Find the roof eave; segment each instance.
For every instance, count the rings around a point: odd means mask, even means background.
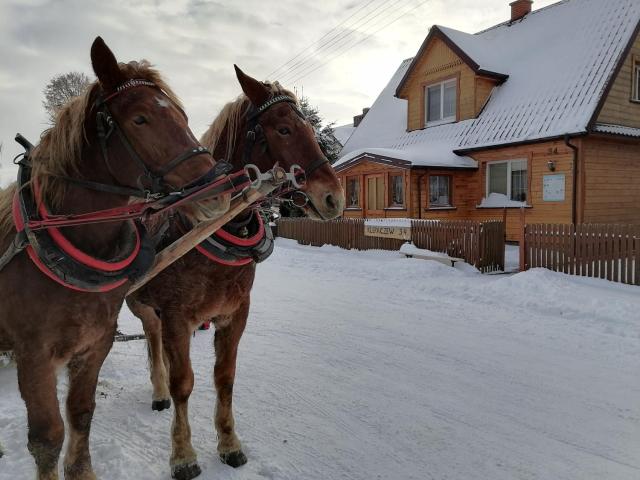
[[[577,132],[538,138],[504,143],[464,148],[455,150],[452,152],[460,156],[481,151],[512,147],[530,144],[542,143],[552,141],[563,140],[568,137],[573,138],[583,137],[589,134],[591,132],[583,131],[581,132]]]

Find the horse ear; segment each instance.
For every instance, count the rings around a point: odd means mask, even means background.
[[[94,72],[104,90],[108,92],[113,91],[122,83],[126,80],[118,65],[118,63],[114,55],[102,38],[98,36],[94,41],[91,47],[91,61]]]
[[[258,107],[262,105],[269,99],[270,93],[263,83],[245,74],[238,66],[234,64],[236,75],[244,93],[250,99],[254,106]]]

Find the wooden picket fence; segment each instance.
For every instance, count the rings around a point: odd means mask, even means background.
[[[505,229],[502,221],[475,222],[471,221],[448,221],[412,220],[412,241],[417,247],[447,254],[454,257],[462,258],[483,272],[504,270]],[[399,250],[405,240],[364,236],[364,219],[341,219],[324,222],[319,222],[303,218],[280,218],[278,222],[278,236],[297,240],[299,244],[318,246],[328,244],[346,249],[367,250],[375,249],[386,250]]]
[[[540,267],[569,274],[610,280],[627,284],[640,285],[640,225],[590,224],[566,225],[548,224],[529,224],[524,227],[524,252],[520,255],[526,269]]]

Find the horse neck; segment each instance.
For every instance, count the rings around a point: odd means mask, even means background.
[[[109,223],[92,224],[75,227],[68,227],[61,229],[65,236],[79,249],[100,258],[109,258],[118,248],[119,238],[123,231],[125,224],[121,222],[107,222]],[[128,196],[118,195],[99,192],[68,183],[59,210],[52,213],[79,214],[97,211],[126,205],[130,201]],[[79,168],[82,178],[99,183],[114,184],[114,180],[109,173],[99,152],[96,148],[85,146],[82,151],[82,160]]]
[[[231,153],[231,159],[226,159],[233,167],[233,173],[241,170],[245,165],[245,154],[247,130],[247,123],[244,118],[236,130],[236,137],[234,143],[234,147]],[[226,129],[223,129],[220,140],[217,143],[213,153],[214,158],[219,159],[224,158],[227,154]],[[264,155],[257,159],[254,155],[249,161],[249,163],[254,162],[262,171],[273,166],[271,165],[265,165],[266,156]],[[252,208],[247,208],[235,217],[235,220],[242,221],[252,214]]]

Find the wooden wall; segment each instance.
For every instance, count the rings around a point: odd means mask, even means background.
[[[406,98],[408,102],[407,130],[414,130],[424,128],[425,97],[424,99],[425,86],[452,78],[458,78],[458,101],[457,120],[464,120],[473,118],[478,114],[495,84],[494,80],[476,76],[473,70],[460,59],[441,39],[434,37],[427,48],[410,73],[402,92],[402,98]]]
[[[598,123],[606,123],[640,128],[640,103],[632,101],[632,74],[634,59],[640,62],[640,34],[636,39],[629,54],[625,60],[620,72],[615,80],[598,118]]]
[[[584,222],[593,223],[625,223],[640,224],[640,140],[625,140],[620,138],[605,136],[592,136],[586,138],[584,142],[584,151],[585,175],[584,182],[585,194],[582,206],[584,210]]]
[[[347,218],[360,218],[367,217],[374,218],[378,217],[385,218],[398,218],[413,217],[414,213],[408,200],[411,196],[410,170],[369,161],[363,160],[354,166],[336,173],[339,178],[347,195],[348,177],[358,177],[360,185],[360,207],[356,209],[354,208],[346,208],[344,212],[343,216]],[[395,175],[403,175],[404,179],[404,183],[405,203],[404,208],[394,207],[387,207],[382,212],[370,213],[366,213],[367,185],[367,175],[379,175],[383,175],[385,196],[384,202],[385,206],[390,205],[389,194],[390,176]]]
[[[507,241],[518,241],[520,234],[520,208],[477,208],[485,194],[487,163],[492,161],[526,159],[528,163],[528,206],[525,210],[525,222],[530,223],[572,224],[573,206],[573,151],[561,141],[541,143],[483,151],[471,155],[479,164],[478,170],[417,169],[409,170],[372,162],[364,161],[338,174],[345,186],[347,176],[356,175],[360,178],[361,207],[365,207],[366,175],[375,174],[385,174],[385,188],[388,196],[388,179],[391,174],[403,174],[405,181],[405,209],[385,209],[381,215],[367,215],[363,209],[345,211],[344,217],[386,216],[430,219],[473,220],[477,221],[506,218]],[[635,140],[603,135],[592,136],[571,140],[578,148],[578,178],[576,219],[578,223],[623,223],[640,224],[640,139]],[[453,204],[451,209],[429,209],[428,201],[429,175],[451,175]],[[543,179],[545,175],[556,175],[565,174],[565,201],[543,201]],[[551,160],[555,165],[555,171],[550,171],[548,164]]]

